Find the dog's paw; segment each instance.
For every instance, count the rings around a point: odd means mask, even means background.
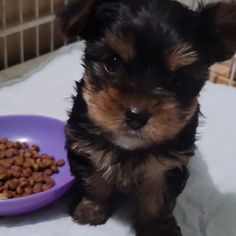
[[[154,228],[152,229],[147,229],[139,231],[136,231],[136,236],[182,236],[181,231],[178,229],[167,229],[163,230],[159,228]]]
[[[82,200],[76,207],[72,213],[73,220],[78,223],[81,224],[85,225],[86,224],[94,225],[98,225],[102,224],[106,222],[110,215],[108,210],[102,205],[100,205],[96,203],[95,202],[85,198],[82,199]]]
[[[136,224],[136,236],[182,236],[182,234],[180,228],[176,223],[175,219],[172,217],[168,218],[165,218],[157,220],[154,219],[150,220],[145,220],[144,222],[140,222]]]

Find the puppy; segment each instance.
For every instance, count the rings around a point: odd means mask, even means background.
[[[71,210],[72,217],[77,223],[96,225],[104,223],[113,212],[115,199],[119,196],[132,197],[135,211],[134,224],[137,236],[180,236],[181,232],[173,216],[176,199],[185,186],[188,176],[187,166],[190,158],[194,153],[194,144],[200,110],[198,100],[199,93],[208,77],[208,69],[213,63],[231,58],[236,49],[236,3],[219,3],[200,6],[198,10],[193,11],[175,1],[165,0],[80,0],[67,7],[60,17],[63,31],[70,38],[78,36],[86,42],[85,54],[83,59],[85,71],[82,79],[77,84],[77,95],[73,98],[74,103],[66,127],[66,145],[72,173],[76,177],[79,196],[76,199]]]

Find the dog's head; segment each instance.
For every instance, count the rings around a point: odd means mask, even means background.
[[[83,99],[86,103],[89,118],[109,135],[115,144],[128,149],[145,147],[155,142],[160,142],[174,138],[188,122],[197,111],[197,97],[207,78],[209,66],[215,62],[222,61],[231,57],[236,49],[236,4],[218,3],[199,7],[198,11],[193,11],[175,1],[165,0],[80,0],[68,7],[60,16],[64,33],[70,37],[78,36],[86,41],[86,47],[84,59],[85,72],[84,77],[84,86],[82,92]]]

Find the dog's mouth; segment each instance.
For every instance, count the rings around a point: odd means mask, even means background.
[[[139,149],[147,147],[151,144],[151,142],[144,138],[141,130],[136,131],[127,129],[125,132],[123,132],[120,134],[113,137],[112,142],[116,145],[120,147],[125,149],[132,150]]]
[[[122,135],[128,138],[138,139],[142,139],[142,131],[140,130],[135,130],[127,129]]]

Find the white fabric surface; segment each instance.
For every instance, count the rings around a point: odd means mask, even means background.
[[[236,174],[235,170],[236,162],[236,128],[234,123],[236,119],[236,108],[233,104],[236,100],[236,89],[207,83],[200,97],[200,102],[204,116],[199,132],[200,139],[197,143],[198,151],[195,157],[191,159],[190,166],[191,176],[184,192],[179,199],[175,212],[182,229],[184,236],[236,236],[236,227],[235,223],[236,215]],[[40,70],[31,73],[20,82],[0,88],[0,115],[15,114],[37,114],[50,116],[61,119],[66,120],[66,112],[71,106],[70,96],[73,92],[74,81],[81,78],[83,71],[81,60],[83,43],[77,43],[61,49],[45,63],[40,66]],[[104,225],[96,227],[80,226],[74,223],[68,215],[65,201],[66,197],[38,211],[22,216],[0,218],[0,236],[66,236],[73,236],[77,235],[84,236],[130,236],[134,235],[127,216],[123,213],[117,213]]]

